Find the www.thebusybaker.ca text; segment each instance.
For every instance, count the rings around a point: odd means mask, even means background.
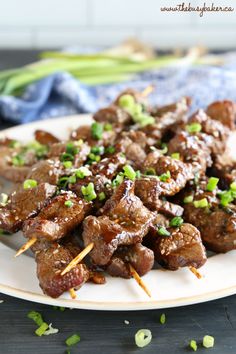
[[[194,6],[189,2],[188,4],[184,2],[183,3],[172,6],[164,6],[160,8],[161,11],[166,12],[198,12],[200,17],[203,17],[204,13],[207,12],[233,12],[234,8],[230,6],[217,6],[213,3],[212,2],[210,6],[208,3],[207,5],[205,1],[204,4],[200,6]]]

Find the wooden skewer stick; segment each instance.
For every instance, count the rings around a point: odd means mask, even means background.
[[[154,87],[153,85],[150,85],[148,86],[143,90],[141,94],[142,94],[143,97],[147,97],[152,91],[153,93]]]
[[[69,263],[66,268],[62,271],[61,275],[63,275],[70,271],[72,269],[79,263],[80,263],[87,254],[93,249],[94,245],[94,243],[92,242]]]
[[[202,277],[202,276],[198,270],[194,267],[193,266],[189,266],[189,270],[199,279],[203,278]]]
[[[17,252],[14,257],[16,257],[23,253],[31,247],[37,240],[37,238],[35,237],[33,237],[27,241]]]
[[[132,276],[138,284],[145,292],[151,299],[151,294],[149,290],[146,286],[145,284],[139,275],[136,271],[131,264],[129,264],[130,272]]]
[[[70,290],[69,288],[69,292],[72,299],[76,299],[77,296],[75,291],[72,287]]]

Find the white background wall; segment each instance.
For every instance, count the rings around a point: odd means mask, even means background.
[[[235,11],[230,13],[205,13],[202,19],[197,13],[165,13],[160,11],[161,6],[173,6],[182,2],[184,0],[36,0],[0,0],[0,48],[18,47],[27,48],[57,48],[62,46],[79,44],[84,45],[113,45],[129,37],[135,36],[159,48],[166,49],[174,47],[186,47],[198,44],[206,45],[211,48],[217,49],[228,48],[236,48],[236,0],[186,0],[186,4],[190,1],[192,5],[201,5],[206,1],[208,5],[213,2],[217,5],[226,5],[235,7]]]

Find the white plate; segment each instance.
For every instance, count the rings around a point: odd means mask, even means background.
[[[107,277],[107,283],[104,285],[86,284],[77,292],[77,300],[71,300],[69,294],[65,294],[58,299],[53,299],[44,295],[39,287],[36,275],[36,266],[34,260],[29,254],[25,254],[15,259],[14,256],[15,251],[25,240],[20,233],[12,236],[1,236],[0,251],[0,292],[20,298],[41,303],[74,308],[102,310],[137,310],[162,308],[193,304],[215,299],[236,293],[236,251],[232,251],[226,254],[216,255],[209,258],[205,266],[200,269],[203,278],[199,280],[187,269],[182,269],[174,272],[161,269],[150,271],[143,279],[152,293],[152,299],[148,298],[141,288],[139,288],[133,279],[129,280]],[[71,129],[82,124],[86,124],[91,122],[91,117],[87,115],[81,115],[45,121],[37,122],[28,125],[24,125],[1,132],[0,137],[6,135],[10,137],[25,141],[32,139],[35,129],[42,128],[51,132],[61,138],[67,137]]]

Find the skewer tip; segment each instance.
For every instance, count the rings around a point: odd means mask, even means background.
[[[131,264],[129,264],[130,272],[133,277],[140,287],[144,290],[147,295],[151,298],[151,293],[141,278],[137,272]]]
[[[17,257],[29,249],[37,240],[37,239],[38,238],[34,237],[30,239],[17,251],[18,252],[14,255],[15,259]]]
[[[72,299],[76,299],[77,296],[75,291],[72,287],[70,290],[69,288],[69,292]]]
[[[189,270],[199,279],[203,278],[202,277],[201,273],[194,267],[193,266],[189,266]]]

